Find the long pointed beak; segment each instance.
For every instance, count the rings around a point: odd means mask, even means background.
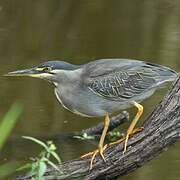
[[[5,76],[23,76],[36,77],[40,77],[42,74],[43,73],[33,68],[30,69],[19,70],[11,72],[10,72],[4,75]]]

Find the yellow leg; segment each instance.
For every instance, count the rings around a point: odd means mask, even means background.
[[[127,132],[126,136],[115,142],[110,143],[109,146],[120,143],[124,141],[125,141],[124,149],[123,153],[125,153],[127,148],[127,145],[129,137],[130,137],[139,132],[143,130],[143,127],[134,129],[136,124],[137,124],[137,123],[143,112],[143,106],[139,104],[136,102],[132,102],[134,106],[135,105],[137,107],[138,111],[135,117],[129,127],[127,131]]]
[[[138,103],[134,101],[132,102],[135,107],[136,105],[136,107],[138,110],[136,115],[129,127],[127,131],[127,133],[125,139],[124,149],[123,153],[125,153],[127,149],[127,146],[129,137],[132,133],[135,127],[135,126],[137,123],[143,112],[143,106]]]
[[[92,156],[90,166],[90,171],[92,168],[93,162],[97,154],[99,153],[103,160],[105,161],[105,157],[104,157],[103,153],[107,146],[106,144],[104,147],[104,143],[105,137],[106,136],[110,121],[109,115],[107,114],[105,118],[104,124],[104,128],[102,134],[98,145],[98,149],[97,149],[94,151],[86,154],[80,157],[83,158],[88,156]]]

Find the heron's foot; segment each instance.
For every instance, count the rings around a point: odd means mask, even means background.
[[[81,158],[88,157],[88,156],[92,156],[90,164],[90,168],[89,169],[91,170],[93,166],[93,163],[97,154],[99,153],[101,157],[104,161],[105,162],[106,161],[103,152],[104,154],[104,152],[107,147],[107,143],[104,147],[100,147],[94,151],[88,153],[81,156]]]
[[[144,128],[142,127],[138,128],[137,128],[132,131],[132,133],[128,134],[124,137],[116,141],[109,144],[109,146],[121,143],[121,142],[125,141],[123,153],[125,153],[127,149],[127,146],[129,138],[133,136],[133,135],[138,133],[142,131]]]

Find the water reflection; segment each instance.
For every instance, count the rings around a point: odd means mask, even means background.
[[[62,0],[46,1],[42,0],[36,1],[14,1],[9,0],[0,2],[0,75],[9,71],[24,68],[38,64],[46,59],[59,59],[78,64],[87,62],[99,58],[121,57],[140,59],[145,59],[151,62],[162,64],[178,70],[180,69],[179,57],[180,53],[180,23],[179,19],[180,13],[180,1],[176,0],[172,1],[164,1],[158,0],[146,1],[134,0],[133,2],[129,0],[112,1],[94,0],[89,1],[77,0]],[[100,121],[98,118],[90,119],[71,114],[62,108],[58,103],[54,96],[53,87],[46,82],[37,79],[23,78],[10,78],[0,77],[0,95],[1,99],[0,104],[0,114],[4,114],[12,103],[17,100],[24,104],[25,109],[24,112],[3,152],[1,159],[7,158],[8,159],[23,160],[39,151],[38,147],[34,146],[31,149],[24,140],[19,140],[21,135],[28,135],[38,137],[50,137],[56,134],[77,131],[91,126]],[[177,179],[180,175],[178,171],[180,164],[177,159],[178,155],[178,145],[169,150],[165,153],[142,168],[122,179],[136,179],[140,180],[149,179],[158,179],[163,177],[165,179]],[[58,143],[60,153],[64,160],[71,159],[94,148],[91,144],[77,140],[71,140]],[[167,88],[162,91],[159,91],[152,97],[144,102],[145,110],[144,118],[151,112],[153,108],[160,100],[166,92]],[[171,172],[163,170],[171,167]],[[129,111],[134,112],[131,108]]]

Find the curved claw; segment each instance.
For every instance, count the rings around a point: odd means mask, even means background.
[[[81,156],[81,158],[88,157],[88,156],[92,156],[90,164],[90,166],[89,170],[91,170],[93,166],[93,163],[97,154],[99,153],[104,162],[106,162],[105,158],[103,153],[107,147],[107,143],[104,147],[100,147],[94,151],[92,152],[90,152],[86,154]]]
[[[79,157],[82,158],[83,158],[93,155],[94,151],[87,153]]]
[[[103,146],[105,138],[109,125],[110,121],[108,113],[107,112],[104,122],[104,128],[99,142],[98,149],[97,149],[94,151],[86,154],[80,157],[83,158],[88,156],[92,156],[90,164],[90,169],[88,170],[91,170],[93,165],[93,163],[97,154],[99,153],[101,157],[104,161],[105,163],[105,158],[103,153],[104,151],[107,147],[107,145]]]

